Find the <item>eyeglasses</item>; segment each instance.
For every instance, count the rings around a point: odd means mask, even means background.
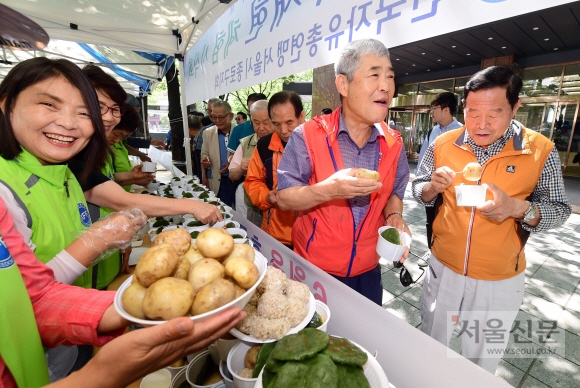
[[[424,265],[418,265],[418,267],[421,271],[421,273],[417,279],[413,280],[412,275],[404,265],[404,264],[399,261],[394,261],[393,264],[395,268],[402,268],[399,277],[401,283],[404,287],[408,287],[412,284],[419,282],[425,272]],[[417,255],[411,252],[408,252],[412,255],[418,258],[426,263],[430,270],[435,279],[437,277],[433,269],[429,264],[425,257],[431,254],[428,252],[423,255],[423,257]]]
[[[212,121],[220,120],[220,121],[225,119],[231,114],[226,114],[228,115],[219,116],[215,115],[211,115],[209,116]]]
[[[430,112],[432,112],[436,110],[442,108],[439,106],[434,106],[430,108]]]
[[[113,116],[114,117],[119,118],[123,116],[125,112],[125,110],[117,106],[118,107],[110,107],[103,103],[100,103],[100,109],[101,115],[103,115],[107,114],[110,110]]]

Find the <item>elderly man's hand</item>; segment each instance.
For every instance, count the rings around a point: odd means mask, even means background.
[[[273,206],[276,206],[277,204],[277,191],[278,190],[274,189],[267,194],[266,201]]]
[[[526,202],[509,196],[494,184],[490,183],[484,185],[492,192],[494,199],[486,201],[483,205],[477,207],[478,210],[486,217],[493,221],[501,222],[510,217],[523,214],[528,206]]]
[[[359,196],[364,196],[368,195],[382,187],[382,184],[372,179],[356,178],[355,175],[359,168],[349,168],[337,172],[329,177],[321,183],[326,187],[326,194],[332,198],[349,199]]]
[[[456,174],[452,169],[447,166],[443,166],[438,168],[432,173],[431,178],[430,184],[432,191],[438,193],[442,193],[450,186],[451,186]]]

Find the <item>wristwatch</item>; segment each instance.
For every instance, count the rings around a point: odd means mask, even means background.
[[[534,219],[536,216],[536,209],[535,205],[527,201],[529,205],[528,209],[526,211],[522,220],[520,221],[523,223],[527,223]]]

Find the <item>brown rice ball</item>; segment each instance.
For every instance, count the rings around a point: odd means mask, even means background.
[[[257,316],[254,321],[253,324],[251,335],[261,340],[275,339],[277,340],[282,338],[291,328],[290,323],[286,318],[276,319],[268,319]]]
[[[289,280],[286,276],[284,272],[279,269],[270,266],[267,270],[262,282],[258,285],[257,290],[261,293],[268,291],[276,291],[282,293],[284,292],[289,282]]]
[[[263,293],[257,291],[256,289],[254,293],[248,302],[248,306],[249,305],[257,306],[260,298],[262,294]]]
[[[251,379],[253,374],[253,369],[245,368],[244,368],[237,373],[239,377],[244,378]]]
[[[276,319],[283,318],[286,316],[288,308],[288,300],[282,293],[278,293],[274,291],[266,291],[260,298],[257,308],[257,312],[261,317],[271,319]]]
[[[288,311],[286,317],[290,322],[292,328],[296,326],[305,318],[308,313],[308,309],[307,305],[299,300],[295,299],[288,299]]]
[[[286,296],[290,299],[297,299],[306,304],[310,298],[310,292],[308,286],[303,283],[291,280],[286,290]]]
[[[256,307],[251,305],[246,305],[243,311],[247,312],[247,316],[236,325],[236,328],[241,332],[249,335],[255,323],[255,318],[258,318]]]

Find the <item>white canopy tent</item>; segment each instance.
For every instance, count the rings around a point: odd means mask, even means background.
[[[25,15],[43,27],[52,40],[43,51],[22,51],[5,49],[0,52],[0,82],[14,64],[35,56],[60,57],[69,59],[81,66],[90,62],[100,65],[118,80],[128,93],[136,95],[145,95],[156,86],[171,64],[169,58],[158,60],[153,57],[182,56],[227,9],[238,0],[101,0],[97,2],[86,0],[2,0],[3,4]],[[186,117],[184,82],[181,78],[183,117]],[[186,155],[189,175],[191,167],[189,142],[186,142]],[[188,137],[187,125],[184,119],[184,137]]]

